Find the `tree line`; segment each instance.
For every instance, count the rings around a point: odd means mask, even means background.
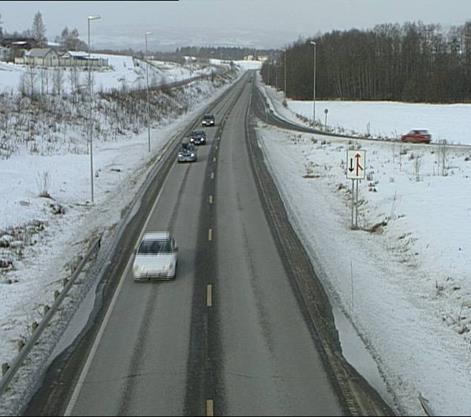
[[[5,38],[16,39],[30,38],[36,40],[37,46],[43,48],[48,46],[48,39],[46,35],[47,30],[41,12],[38,11],[34,16],[31,28],[19,33],[20,32],[6,33],[2,27],[1,14],[0,15],[0,40]],[[75,28],[71,30],[66,26],[62,31],[60,36],[56,36],[55,41],[57,43],[63,48],[70,51],[87,50],[87,44],[80,39],[78,30]]]
[[[204,47],[187,46],[176,49],[176,54],[182,56],[190,56],[209,59],[232,60],[242,60],[248,56],[252,56],[255,60],[260,56],[272,54],[275,50],[267,50],[242,47],[223,46],[215,47]]]
[[[296,99],[312,99],[314,83],[314,61],[316,61],[316,99],[373,100],[391,100],[417,102],[465,102],[471,100],[471,21],[461,26],[454,26],[445,31],[440,25],[413,22],[402,24],[382,24],[368,30],[333,31],[313,38],[298,41],[269,59],[262,67],[262,76],[265,82],[280,89],[285,89],[288,97]]]

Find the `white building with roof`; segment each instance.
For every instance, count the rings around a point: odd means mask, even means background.
[[[89,59],[88,54],[83,52],[68,52],[68,51],[61,53],[52,48],[34,48],[29,51],[25,52],[24,56],[20,58],[15,58],[15,63],[19,64],[42,67],[89,67],[87,66],[96,67],[104,67],[108,66],[108,62],[106,59],[94,57],[93,56]]]

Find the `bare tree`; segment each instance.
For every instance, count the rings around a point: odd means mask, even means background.
[[[62,69],[58,68],[54,70],[53,77],[53,94],[58,96],[62,95],[64,84],[64,73]]]
[[[40,77],[41,91],[41,95],[47,95],[48,93],[49,76],[49,72],[46,68],[42,68],[39,73]]]
[[[74,100],[76,103],[76,98],[79,91],[80,81],[80,73],[77,68],[78,67],[74,66],[70,69],[69,76],[70,82],[72,95],[73,94]]]
[[[447,164],[448,160],[447,155],[448,151],[447,142],[446,140],[443,140],[439,141],[439,148],[437,156],[438,170],[441,171],[441,176],[447,176],[448,174],[448,169]]]
[[[26,70],[22,75],[20,79],[20,83],[19,87],[20,93],[24,96],[31,97],[29,98],[34,98],[36,94],[36,90],[37,72],[33,66],[29,66]]]

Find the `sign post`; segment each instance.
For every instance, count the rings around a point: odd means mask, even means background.
[[[352,217],[351,222],[353,231],[358,229],[358,210],[359,188],[359,180],[365,179],[366,155],[366,151],[360,150],[347,150],[347,168],[346,172],[347,178],[352,180]]]
[[[329,109],[328,111],[327,107],[324,111],[325,115],[325,119],[324,130],[327,131],[327,117]]]

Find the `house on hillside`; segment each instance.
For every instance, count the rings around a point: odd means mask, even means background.
[[[29,51],[25,53],[22,63],[27,65],[47,67],[54,67],[59,65],[59,55],[57,51],[51,48],[34,48]]]
[[[31,38],[26,38],[12,37],[10,38],[4,38],[0,40],[0,47],[4,48],[8,50],[3,52],[3,57],[4,55],[6,61],[14,62],[15,58],[20,58],[24,56],[25,52],[33,48],[37,48],[37,41]]]
[[[87,67],[89,66],[97,68],[103,68],[109,66],[108,60],[103,58],[98,58],[92,55],[89,59],[89,54],[85,52],[75,51],[69,51],[68,53],[72,58],[72,66],[80,66]]]
[[[108,61],[105,59],[91,57],[90,60],[87,53],[66,52],[60,52],[52,48],[35,48],[25,53],[23,57],[15,58],[15,63],[31,66],[44,67],[104,67],[108,66]]]
[[[10,58],[11,50],[8,48],[1,46],[0,47],[0,61],[5,62],[7,62]]]

